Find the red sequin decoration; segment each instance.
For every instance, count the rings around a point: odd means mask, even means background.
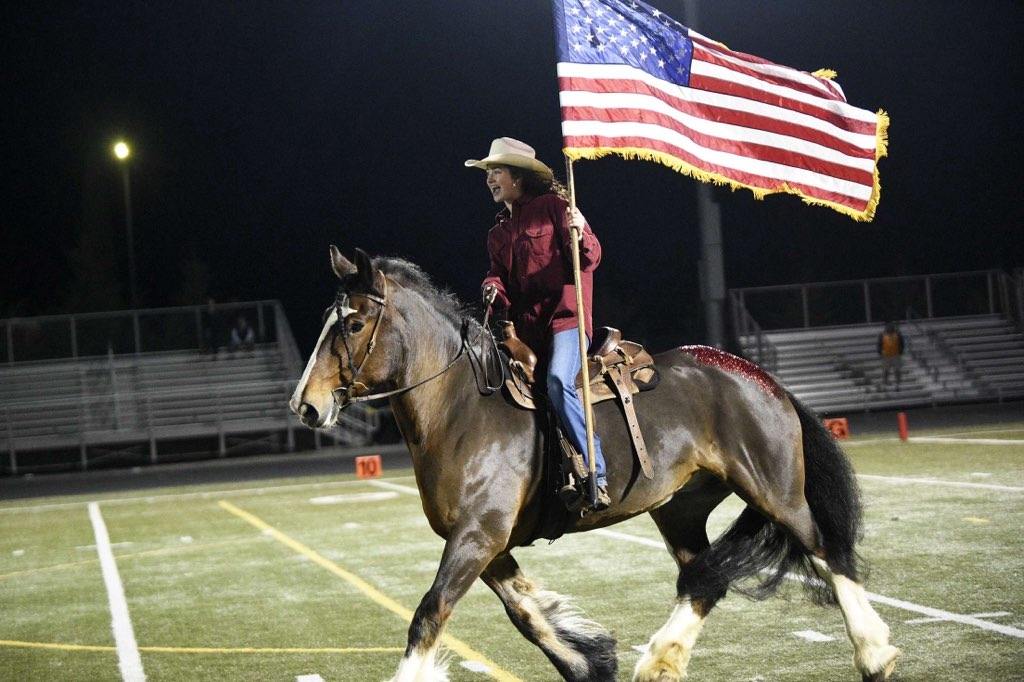
[[[702,345],[681,346],[679,350],[689,354],[703,364],[718,367],[725,371],[741,375],[746,379],[756,384],[766,393],[781,399],[783,395],[783,390],[773,378],[763,369],[754,363],[716,348]]]

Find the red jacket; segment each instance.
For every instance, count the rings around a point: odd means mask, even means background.
[[[541,356],[548,356],[552,334],[577,327],[576,304],[569,230],[566,213],[568,202],[554,194],[546,194],[536,197],[525,196],[513,203],[511,212],[506,208],[497,214],[496,223],[488,233],[487,246],[491,266],[481,286],[494,283],[498,291],[494,306],[507,309],[508,318],[515,322],[519,337]],[[592,306],[593,272],[601,260],[601,245],[587,224],[580,245],[581,277],[586,333],[592,338]]]

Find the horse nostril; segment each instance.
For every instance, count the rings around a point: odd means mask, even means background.
[[[307,403],[302,403],[299,408],[298,414],[302,422],[308,426],[314,426],[317,424],[319,417],[317,410],[311,405]]]

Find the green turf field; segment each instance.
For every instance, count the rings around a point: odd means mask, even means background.
[[[87,505],[92,501],[108,532],[142,669],[150,680],[316,680],[385,680],[393,673],[404,645],[408,617],[431,582],[442,545],[426,525],[409,470],[389,470],[379,482],[358,481],[349,475],[105,495],[95,501],[78,497],[0,503],[0,678],[7,680],[122,680],[112,627],[111,604],[98,557],[96,531]],[[944,440],[854,439],[847,448],[860,477],[866,508],[863,553],[873,568],[867,586],[903,653],[896,680],[1007,680],[1024,678],[1024,426],[915,434]],[[516,555],[527,574],[548,588],[574,597],[587,614],[613,631],[619,641],[620,679],[627,679],[641,647],[671,612],[676,571],[646,515],[612,528],[518,550]],[[690,665],[691,680],[857,680],[839,611],[812,606],[795,587],[761,603],[730,594],[710,615]],[[519,635],[490,591],[480,583],[458,604],[448,628],[453,680],[549,680],[558,678],[546,658]],[[738,501],[731,499],[712,517],[713,531],[721,530],[739,511]]]

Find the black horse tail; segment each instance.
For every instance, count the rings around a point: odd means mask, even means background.
[[[818,576],[807,550],[799,540],[783,526],[772,521],[749,505],[728,529],[680,573],[679,592],[717,600],[730,588],[751,598],[762,599],[774,594],[787,578],[800,580],[815,603],[835,604],[835,596],[830,585]],[[859,538],[862,511],[857,484],[850,463],[822,422],[812,411],[787,392],[801,424],[805,475],[804,494],[820,534],[830,570],[861,583],[861,562],[855,548]],[[734,580],[752,577],[760,579],[753,585],[730,585]]]
[[[805,494],[815,522],[820,531],[828,563],[832,571],[861,583],[862,563],[856,551],[856,544],[861,538],[862,507],[859,490],[852,467],[847,457],[819,417],[789,393],[789,398],[798,414],[803,434],[803,442],[805,477]]]
[[[862,507],[859,490],[851,464],[819,416],[787,391],[787,395],[797,414],[801,425],[805,480],[804,495],[820,534],[820,538],[830,570],[859,583],[863,577],[862,561],[856,550],[856,544],[861,538]],[[774,564],[769,576],[755,590],[758,597],[773,593],[785,578],[797,575],[814,601],[823,604],[835,604],[835,596],[830,585],[819,577],[805,548],[793,535],[779,525],[766,522],[764,533],[772,538],[765,546],[775,548]]]

